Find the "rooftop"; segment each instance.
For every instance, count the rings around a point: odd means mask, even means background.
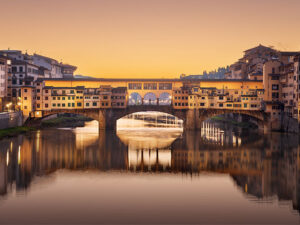
[[[260,83],[261,81],[250,80],[236,79],[200,79],[202,80],[194,79],[138,79],[136,78],[132,79],[112,78],[41,78],[40,82],[41,81],[43,80],[48,81],[94,81],[113,82],[160,82],[183,82],[187,81],[208,82],[255,82]]]

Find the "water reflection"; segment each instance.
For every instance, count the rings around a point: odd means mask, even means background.
[[[83,128],[67,129],[56,129],[42,130],[13,138],[2,140],[0,144],[1,148],[0,157],[0,195],[5,196],[16,191],[20,192],[28,189],[37,177],[48,176],[58,170],[65,169],[73,171],[127,171],[159,173],[171,173],[189,176],[194,179],[198,179],[203,172],[223,174],[228,174],[247,199],[262,202],[273,202],[279,200],[280,204],[291,204],[293,209],[299,210],[300,197],[299,154],[299,139],[297,135],[285,135],[278,133],[271,133],[265,136],[241,129],[225,127],[221,125],[205,124],[203,129],[199,132],[185,132],[151,129],[146,132],[142,130],[136,131],[125,131],[98,133],[97,124],[93,121]]]

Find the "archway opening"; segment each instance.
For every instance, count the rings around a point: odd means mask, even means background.
[[[142,105],[142,98],[138,93],[134,92],[130,94],[129,98],[128,105]]]
[[[170,129],[183,131],[183,120],[177,117],[170,114],[161,112],[153,111],[146,111],[144,112],[137,112],[129,114],[117,120],[117,130],[124,130],[129,129],[133,130],[140,129],[145,129],[149,128],[154,129]]]
[[[227,113],[229,114],[219,114],[213,115],[202,122],[201,127],[201,137],[207,141],[211,143],[217,143],[223,146],[239,146],[243,143],[252,140],[252,137],[256,137],[255,133],[259,130],[257,129],[263,126],[263,122],[257,118],[249,115],[243,114]]]
[[[161,95],[160,93],[159,100],[159,105],[171,105],[171,100],[172,98],[170,94],[165,92],[164,91]]]
[[[154,111],[147,111],[145,112],[138,112],[127,115],[117,120],[117,135],[124,144],[128,146],[128,166],[130,170],[141,170],[148,171],[160,169],[171,169],[172,153],[171,146],[174,141],[182,135],[183,131],[183,121],[177,117],[170,114]]]
[[[150,92],[148,93],[146,93],[143,100],[143,105],[157,105],[157,99],[154,93]]]

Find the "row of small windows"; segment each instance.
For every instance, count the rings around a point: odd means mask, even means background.
[[[159,90],[172,90],[172,83],[159,83],[158,86]],[[157,83],[145,83],[143,86],[145,90],[157,90]],[[142,83],[129,83],[128,88],[132,90],[141,90],[142,88]]]
[[[227,104],[219,103],[218,106],[220,107],[224,107],[224,104],[226,107],[230,107],[241,108],[242,106],[242,104]],[[205,105],[205,103],[196,104],[194,103],[190,103],[190,106],[193,107],[200,106],[204,107]],[[173,104],[176,106],[188,106],[188,104],[186,103],[177,103],[177,102]],[[250,104],[250,108],[256,108],[259,106],[256,104]],[[243,106],[245,107],[243,108],[247,108],[248,106],[248,105],[246,102]],[[214,107],[214,103],[212,103],[211,102],[210,107]]]
[[[177,99],[181,100],[180,99],[184,100],[188,100],[188,97],[176,97],[175,95],[174,99],[178,100]]]
[[[75,103],[54,103],[53,102],[52,107],[75,107]],[[91,106],[97,107],[95,106],[97,106],[97,102],[92,102]],[[120,106],[124,106],[124,103],[118,103],[115,105]],[[100,105],[105,106],[109,106],[109,104],[107,103],[103,103]],[[82,103],[77,103],[77,107],[81,107],[82,105]],[[85,106],[88,107],[90,106],[90,103],[86,103]],[[45,104],[45,108],[47,108],[50,106],[47,104]],[[37,104],[37,108],[40,108],[40,104]]]

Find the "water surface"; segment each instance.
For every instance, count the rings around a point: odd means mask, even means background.
[[[0,223],[73,223],[81,224],[92,223],[133,223],[138,224],[161,223],[256,224],[299,224],[300,183],[299,176],[300,159],[299,154],[299,140],[297,135],[286,135],[275,133],[265,135],[222,125],[206,124],[200,132],[182,132],[177,129],[152,128],[135,130],[123,130],[98,134],[97,123],[93,121],[80,128],[46,129],[0,141]]]

